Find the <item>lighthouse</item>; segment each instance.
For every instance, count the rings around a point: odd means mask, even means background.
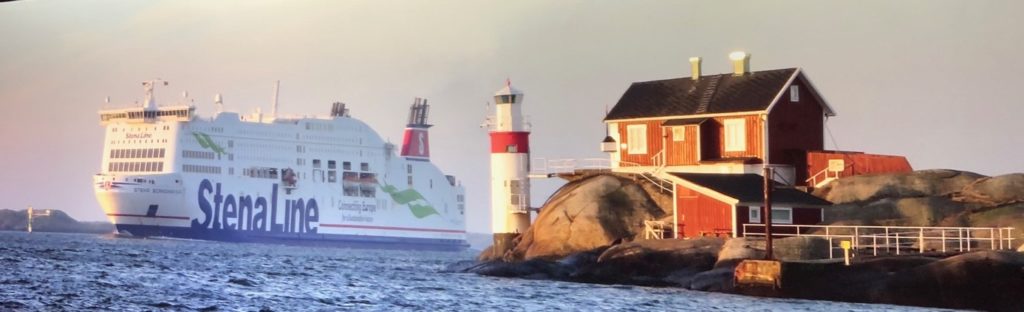
[[[494,94],[495,115],[488,120],[491,148],[491,200],[492,230],[494,239],[493,250],[495,258],[500,258],[505,252],[513,247],[512,241],[530,226],[529,158],[529,131],[524,122],[521,109],[523,93],[512,87],[510,81],[506,81],[506,85]]]

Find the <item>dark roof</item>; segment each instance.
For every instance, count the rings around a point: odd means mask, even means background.
[[[744,203],[763,203],[763,176],[754,174],[716,174],[694,173],[670,173],[673,175],[687,181],[715,191]],[[825,200],[804,192],[775,183],[776,187],[773,193],[772,204],[788,204],[796,206],[828,206],[833,204]]]
[[[633,83],[607,115],[605,120],[651,117],[676,116],[703,114],[745,112],[766,110],[775,98],[798,69],[782,69],[752,72],[744,75],[725,74],[702,76],[696,80],[689,77]]]
[[[698,125],[708,120],[710,118],[688,118],[686,119],[673,119],[665,121],[661,126],[675,126],[694,125]]]

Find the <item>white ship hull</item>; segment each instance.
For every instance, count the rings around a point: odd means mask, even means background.
[[[459,250],[466,248],[463,189],[452,177],[443,175],[426,157],[403,157],[395,154],[393,145],[386,143],[364,123],[346,116],[265,120],[260,116],[247,120],[233,113],[221,113],[211,120],[192,116],[191,108],[160,108],[156,111],[189,110],[186,114],[165,113],[169,118],[157,117],[138,120],[103,117],[107,132],[102,171],[94,177],[94,188],[100,205],[120,232],[138,236],[160,236],[240,242],[279,242],[291,244],[321,244],[408,249]],[[117,118],[117,112],[101,111]]]

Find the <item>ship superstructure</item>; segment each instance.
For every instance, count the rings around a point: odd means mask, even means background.
[[[427,158],[427,101],[417,98],[411,108],[409,127],[399,155],[394,144],[386,142],[368,125],[350,115],[345,103],[333,103],[330,116],[320,117],[282,118],[277,116],[277,89],[271,114],[256,113],[246,116],[237,113],[220,111],[211,118],[198,117],[192,104],[157,106],[152,91],[159,81],[144,82],[146,97],[142,105],[126,108],[100,110],[101,125],[106,129],[102,169],[94,178],[95,190],[101,207],[120,232],[138,236],[160,236],[231,241],[264,241],[294,243],[325,243],[369,247],[459,250],[466,247],[464,189],[453,176],[444,174]],[[214,102],[221,108],[222,100],[219,94]]]

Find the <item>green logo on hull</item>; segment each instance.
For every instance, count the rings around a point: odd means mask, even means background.
[[[419,192],[413,189],[408,189],[400,191],[395,187],[390,185],[381,185],[381,189],[390,195],[393,200],[398,203],[404,205],[408,205],[414,216],[421,219],[434,214],[439,214],[426,200]]]
[[[200,145],[200,146],[206,149],[210,149],[218,154],[224,154],[225,150],[214,142],[207,134],[200,132],[194,132],[192,133]]]

